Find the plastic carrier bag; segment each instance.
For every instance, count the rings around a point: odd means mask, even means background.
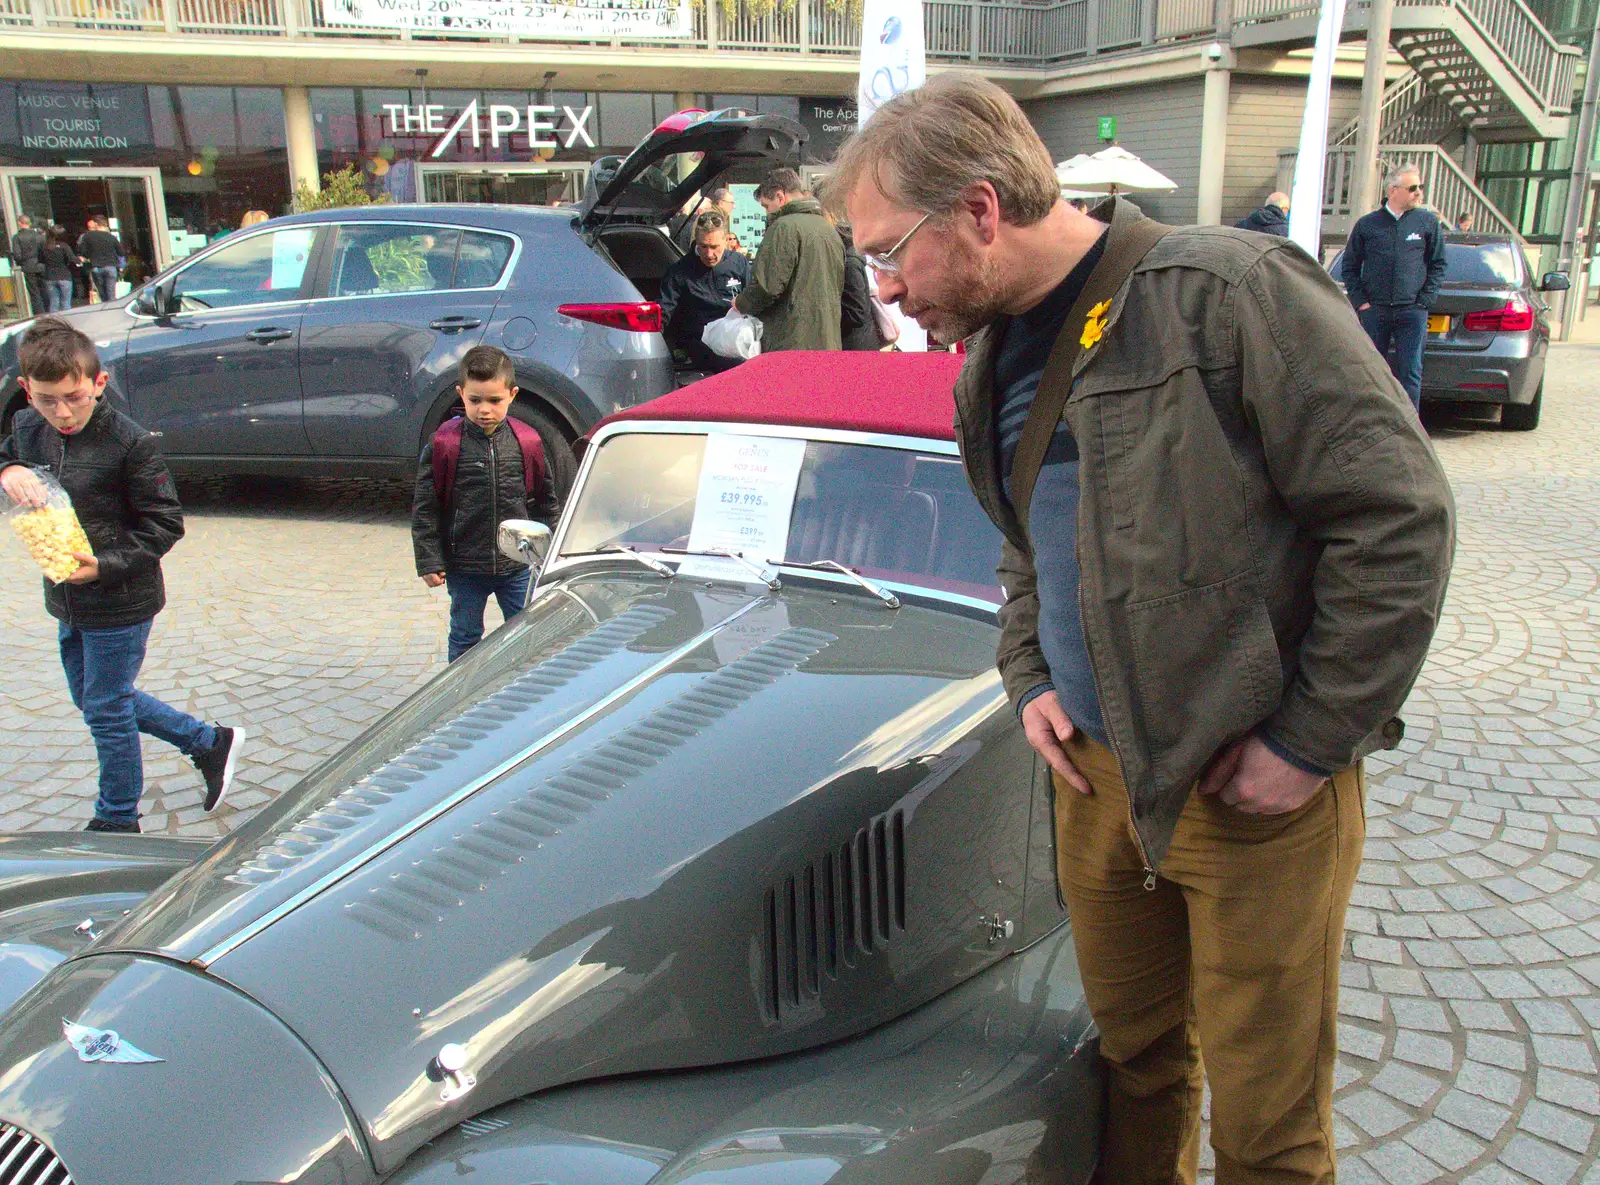
[[[52,583],[60,584],[81,566],[72,553],[93,554],[89,541],[77,517],[69,495],[50,472],[36,469],[34,473],[46,490],[46,502],[41,508],[21,503],[12,504],[9,513],[11,527],[25,544],[34,560]]]
[[[731,308],[722,318],[707,325],[702,332],[702,342],[717,355],[728,358],[749,359],[759,354],[763,325],[758,319]]]

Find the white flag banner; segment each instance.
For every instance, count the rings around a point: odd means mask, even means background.
[[[900,93],[918,88],[926,82],[926,56],[922,0],[864,0],[858,104],[859,122],[864,126],[881,106]],[[906,352],[927,351],[927,333],[913,320],[903,315],[898,305],[888,305],[887,309],[899,324],[898,349]]]
[[[1345,0],[1323,0],[1311,68],[1291,195],[1289,237],[1314,258],[1319,258],[1332,70],[1343,24]]]
[[[322,0],[324,24],[377,29],[404,29],[513,35],[549,39],[686,38],[694,36],[690,0],[440,0]]]

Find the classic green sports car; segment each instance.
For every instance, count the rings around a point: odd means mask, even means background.
[[[604,422],[592,436],[559,527],[506,523],[502,545],[544,565],[527,609],[234,834],[209,846],[140,836],[20,835],[0,839],[0,1185],[214,1185],[218,1183],[558,1185],[996,1185],[1086,1182],[1096,1161],[1105,1083],[1056,880],[1051,780],[1026,744],[995,672],[998,537],[966,486],[951,433],[953,357],[786,353],[764,357]]]

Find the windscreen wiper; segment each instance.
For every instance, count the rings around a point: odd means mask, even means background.
[[[603,555],[619,555],[633,559],[646,566],[665,579],[671,579],[676,574],[674,569],[660,561],[639,552],[631,546],[622,544],[609,544],[596,549],[580,552],[564,552],[557,558],[566,559],[588,557]]]
[[[746,558],[742,553],[724,547],[713,547],[700,550],[693,550],[668,547],[661,547],[660,551],[666,554],[680,555],[688,557],[717,557],[731,560],[747,569],[772,591],[779,591],[782,587],[781,580],[775,575],[768,576],[765,568]]]
[[[902,602],[895,594],[864,577],[858,572],[836,561],[824,560],[805,562],[788,559],[773,561],[781,566],[811,570],[835,572],[846,576],[883,601],[888,608],[897,609],[901,606]]]

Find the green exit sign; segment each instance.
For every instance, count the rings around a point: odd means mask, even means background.
[[[1098,117],[1098,138],[1104,141],[1110,141],[1116,139],[1116,117],[1103,115]]]

